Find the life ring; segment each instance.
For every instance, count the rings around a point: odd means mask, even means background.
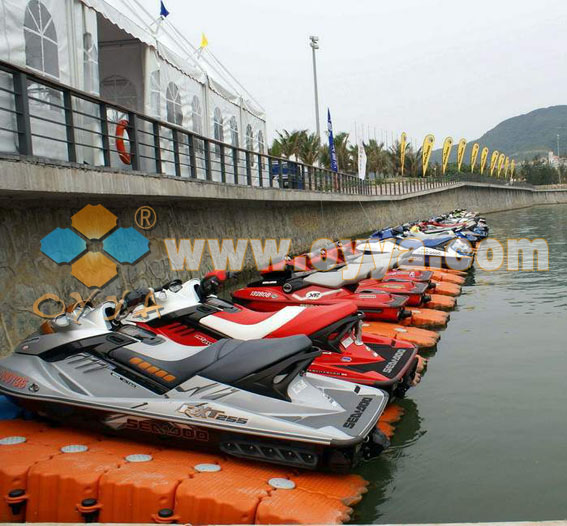
[[[131,155],[126,149],[124,139],[124,134],[125,132],[129,141],[130,139],[128,130],[129,122],[125,119],[121,119],[118,123],[116,127],[116,148],[118,152],[120,160],[127,165],[131,165]]]

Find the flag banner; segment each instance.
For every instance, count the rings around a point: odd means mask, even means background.
[[[506,178],[508,177],[509,165],[510,161],[509,157],[506,157],[504,167],[504,177]]]
[[[467,145],[466,139],[462,138],[458,143],[457,158],[458,171],[460,172],[463,161],[466,148],[466,143]]]
[[[422,168],[423,176],[425,178],[430,158],[433,148],[435,142],[435,138],[431,133],[425,136],[422,148]]]
[[[479,149],[480,147],[478,143],[474,143],[471,153],[471,162],[470,160],[471,173],[473,173],[475,168],[476,162],[478,157]]]
[[[367,156],[365,149],[364,142],[361,136],[358,143],[358,173],[360,180],[364,180],[366,176]]]
[[[483,174],[485,169],[488,157],[489,150],[487,146],[482,149],[481,156],[480,173]]]
[[[404,175],[405,159],[407,144],[407,136],[405,132],[404,131],[401,135],[400,146],[400,151],[401,173],[402,177]]]
[[[499,155],[499,152],[495,150],[491,155],[490,168],[490,176],[493,176],[498,159]]]
[[[338,166],[333,134],[332,123],[330,111],[328,108],[328,131],[329,151],[331,170],[338,173]]]
[[[160,16],[164,18],[165,18],[170,14],[169,12],[162,1],[160,1]]]
[[[505,157],[506,157],[504,153],[501,153],[498,159],[497,172],[497,177],[500,177],[502,172],[503,167],[505,162]]]
[[[453,143],[453,139],[451,137],[447,137],[444,142],[442,153],[442,174],[445,175],[448,164],[451,151]]]
[[[514,175],[515,169],[515,160],[512,160],[510,166],[510,178],[512,179]]]

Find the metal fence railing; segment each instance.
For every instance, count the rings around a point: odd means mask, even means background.
[[[257,187],[269,187],[363,195],[403,195],[452,185],[472,179],[487,183],[505,184],[505,181],[471,176],[407,179],[390,182],[375,180],[360,180],[356,175],[334,172],[325,168],[312,166],[245,149],[196,134],[180,126],[151,117],[75,89],[22,68],[0,61],[0,152],[106,168],[187,179]]]

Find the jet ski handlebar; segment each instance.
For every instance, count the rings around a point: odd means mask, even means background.
[[[215,270],[206,274],[200,281],[199,290],[199,295],[203,299],[211,295],[215,295],[222,284],[229,279],[237,277],[239,273],[238,272],[224,271],[219,271]]]

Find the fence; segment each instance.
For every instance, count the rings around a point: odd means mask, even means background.
[[[363,181],[354,175],[334,172],[328,169],[304,164],[245,149],[196,134],[177,125],[148,116],[35,74],[25,69],[0,61],[0,152],[17,154],[23,157],[45,158],[84,165],[172,177],[258,187],[269,187],[363,195],[401,195],[453,185],[468,180],[500,184],[506,182],[478,176],[408,179],[393,182]]]

